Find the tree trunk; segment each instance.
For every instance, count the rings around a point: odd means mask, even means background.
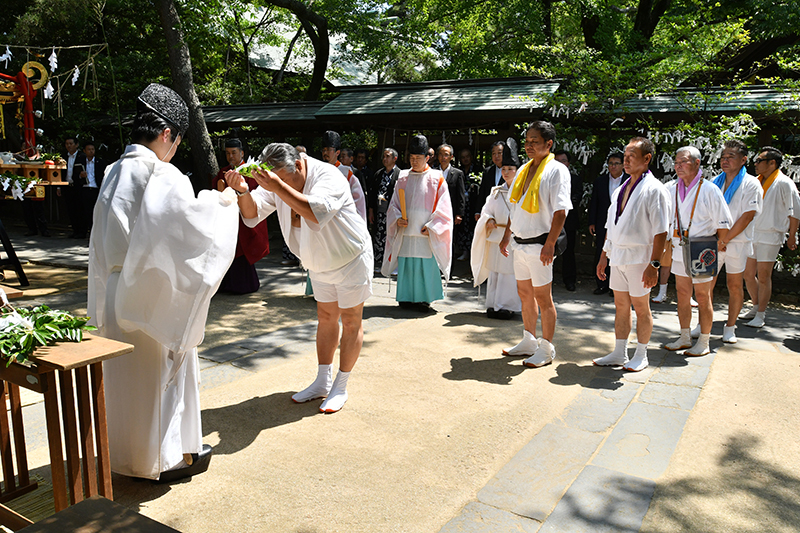
[[[640,0],[638,5],[636,18],[634,24],[634,32],[639,34],[644,42],[649,42],[653,35],[656,27],[662,17],[670,6],[672,0]]]
[[[548,45],[552,44],[552,0],[542,0],[543,18],[542,25],[542,29],[545,40],[544,44]]]
[[[310,9],[311,2],[307,5],[297,0],[268,0],[269,4],[290,10],[298,19],[311,40],[315,53],[314,69],[309,87],[305,95],[305,100],[313,101],[319,98],[327,69],[330,49],[327,25],[327,19]]]
[[[155,2],[165,34],[168,52],[169,63],[174,89],[185,101],[189,109],[190,120],[188,132],[188,140],[193,151],[192,164],[193,170],[192,181],[196,190],[209,187],[213,177],[218,173],[219,169],[198,97],[194,88],[191,61],[189,51],[184,41],[180,19],[173,0],[156,0]]]

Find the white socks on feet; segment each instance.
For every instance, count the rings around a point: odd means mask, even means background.
[[[765,324],[765,312],[756,312],[754,317],[751,321],[746,323],[745,325],[751,327],[758,328],[762,328]]]
[[[344,372],[339,370],[329,394],[326,400],[321,404],[320,409],[321,412],[330,413],[335,413],[342,409],[348,398],[346,387],[350,372]]]
[[[638,372],[648,367],[649,363],[647,355],[647,343],[637,343],[637,347],[635,351],[633,359],[628,363],[624,365],[624,369],[631,371]]]
[[[736,326],[730,326],[725,325],[723,328],[723,332],[722,341],[725,343],[733,344],[737,342],[737,338],[735,332]]]
[[[659,286],[659,291],[657,296],[652,299],[654,303],[662,303],[664,302],[666,298],[668,285],[666,284],[662,284],[660,285]]]
[[[511,348],[502,351],[503,355],[512,356],[530,356],[535,353],[539,346],[539,342],[531,332],[524,330],[523,340],[515,346]]]
[[[686,356],[687,355],[696,356],[701,356],[710,353],[709,340],[710,334],[702,334],[702,332],[699,336],[697,341],[694,346],[684,352]]]
[[[599,358],[593,360],[593,363],[598,366],[622,366],[628,362],[627,347],[627,339],[616,339],[614,351],[603,357]]]
[[[665,345],[664,348],[670,351],[675,351],[684,349],[688,348],[692,346],[691,341],[691,334],[690,328],[682,328],[680,336],[678,340],[674,342]]]
[[[312,384],[305,389],[293,395],[292,400],[296,403],[302,403],[321,398],[325,398],[331,390],[332,372],[332,365],[318,365],[318,375]]]

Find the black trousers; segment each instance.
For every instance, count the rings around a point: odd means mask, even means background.
[[[82,187],[74,186],[66,186],[61,189],[71,226],[74,234],[78,236],[85,236],[87,229],[85,221],[85,214],[83,206],[83,198]]]
[[[609,289],[610,266],[606,266],[606,280],[600,280],[596,275],[596,271],[603,249],[604,244],[606,237],[606,232],[605,228],[598,228],[596,231],[596,244],[594,266],[595,276],[598,289]]]

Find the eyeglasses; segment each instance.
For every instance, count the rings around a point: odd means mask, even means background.
[[[757,164],[764,162],[776,160],[773,158],[758,158],[754,160],[754,163]]]

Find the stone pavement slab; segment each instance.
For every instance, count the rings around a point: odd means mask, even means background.
[[[441,533],[537,533],[542,523],[478,502],[470,502],[465,508],[461,514],[449,522],[441,529]]]
[[[655,486],[653,481],[590,465],[585,468],[575,482],[566,493],[539,532],[544,533],[602,533],[637,532],[648,509]]]
[[[603,436],[584,431],[548,424],[507,464],[498,473],[478,494],[479,502],[542,522],[546,518],[569,485],[573,482],[595,451]]]
[[[656,479],[665,471],[689,414],[688,412],[656,405],[634,402],[620,420],[592,462],[592,464],[638,477]]]

